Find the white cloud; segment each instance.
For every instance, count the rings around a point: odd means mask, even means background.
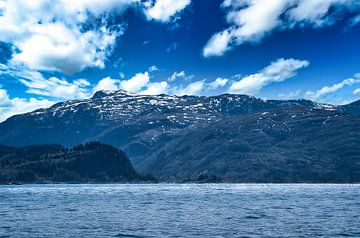
[[[278,98],[281,99],[289,100],[291,99],[295,99],[299,98],[299,97],[302,92],[302,90],[297,90],[292,92],[286,93],[284,93],[278,94]]]
[[[262,88],[268,84],[281,82],[287,79],[294,77],[299,69],[306,68],[309,64],[309,62],[305,60],[287,59],[278,59],[277,61],[273,62],[268,66],[257,73],[247,76],[243,78],[238,81],[235,81],[230,85],[229,90],[230,93],[244,94],[248,94],[253,95],[259,93]]]
[[[186,80],[190,80],[195,76],[193,75],[187,75],[185,71],[180,71],[178,72],[174,72],[168,79],[169,82],[173,82],[180,79],[186,81]]]
[[[124,33],[124,28],[122,24],[110,24],[109,19],[114,15],[121,15],[127,8],[136,7],[144,10],[148,17],[165,23],[190,4],[190,0],[169,1],[159,0],[150,5],[140,0],[57,0],[0,0],[0,41],[12,44],[17,50],[13,52],[11,64],[23,65],[32,70],[53,71],[70,74],[78,72],[90,67],[104,68],[107,58],[113,52],[118,37]]]
[[[128,80],[122,80],[120,83],[120,88],[127,91],[134,93],[138,93],[139,92],[150,83],[150,77],[148,72],[143,72],[145,73],[138,73],[130,79]]]
[[[0,41],[11,43],[19,50],[14,52],[12,62],[18,64],[24,64],[31,69],[36,70],[45,70],[58,71],[66,73],[74,73],[82,70],[88,67],[96,67],[103,68],[108,55],[111,53],[117,38],[124,30],[120,27],[106,27],[105,22],[99,25],[93,24],[91,29],[83,26],[88,22],[91,16],[99,18],[104,18],[107,12],[115,12],[119,13],[139,1],[135,0],[105,0],[100,2],[93,0],[79,0],[75,1],[67,0],[31,0],[27,1],[17,0],[13,0],[3,2],[2,10],[3,14],[0,17]]]
[[[360,96],[360,88],[356,89],[353,91],[354,96],[355,95],[358,96]]]
[[[156,82],[148,84],[147,88],[141,92],[140,93],[140,94],[145,95],[152,95],[167,94],[169,91],[169,86],[167,82],[165,81],[161,81],[163,82]]]
[[[349,86],[360,83],[360,78],[357,78],[355,74],[355,77],[353,78],[346,79],[339,83],[331,85],[332,86],[325,86],[319,90],[314,92],[312,91],[310,91],[306,92],[305,97],[306,98],[312,100],[316,100],[320,99],[326,95],[333,93],[345,87],[345,86]]]
[[[85,79],[78,79],[74,81],[74,84],[79,86],[80,87],[87,87],[91,85],[90,82],[89,82]]]
[[[219,88],[224,87],[229,81],[229,79],[223,78],[217,78],[216,80],[212,82],[207,84],[208,88],[211,90],[215,90]]]
[[[64,99],[80,99],[85,98],[90,96],[89,92],[87,87],[91,84],[89,82],[83,79],[75,80],[72,82],[68,82],[67,80],[54,77],[49,77],[51,78],[46,79],[39,75],[30,79],[20,79],[20,82],[28,88],[26,92],[32,94],[47,96]]]
[[[5,75],[8,77],[14,78],[27,87],[26,92],[32,94],[57,98],[62,99],[72,99],[85,98],[91,95],[89,93],[90,82],[84,79],[78,79],[70,82],[65,79],[60,79],[56,77],[45,78],[40,72],[18,68],[16,67],[12,68],[2,64],[0,64],[0,75]]]
[[[138,73],[134,76],[128,80],[120,80],[108,78],[101,80],[95,88],[99,89],[101,88],[104,90],[116,90],[120,89],[134,93],[142,95],[157,95],[162,94],[185,95],[199,95],[207,87],[214,86],[220,87],[224,84],[226,79],[219,78],[210,84],[206,84],[204,80],[186,83],[186,81],[190,80],[195,76],[193,75],[187,76],[184,70],[179,72],[175,72],[172,76],[168,78],[168,81],[161,81],[155,82],[151,81],[151,77],[150,72]],[[182,79],[182,81],[175,84],[170,84],[177,79]]]
[[[57,71],[70,74],[75,73],[89,67],[93,67],[104,68],[107,57],[114,46],[117,38],[121,31],[111,31],[103,27],[96,31],[89,31],[85,33],[81,33],[79,29],[70,29],[61,23],[53,23],[49,24],[44,24],[34,28],[33,35],[22,41],[16,42],[16,46],[19,48],[20,52],[14,55],[12,61],[18,63],[23,63],[31,69],[38,70]]]
[[[203,54],[205,57],[214,56],[220,56],[231,49],[230,43],[232,38],[233,38],[232,33],[230,29],[223,31],[213,35],[206,45],[203,50]]]
[[[6,90],[0,88],[0,122],[1,122],[14,115],[25,113],[41,108],[45,108],[49,107],[55,103],[55,102],[44,99],[38,99],[32,98],[28,99],[20,98],[10,98]]]
[[[201,92],[205,87],[205,85],[204,80],[200,80],[202,81],[197,81],[190,83],[184,87],[180,87],[179,89],[175,88],[173,90],[173,94],[181,96],[184,95],[199,95]]]
[[[143,73],[138,73],[134,76],[128,80],[123,80],[115,79],[107,77],[99,81],[95,87],[94,86],[93,93],[100,90],[111,91],[119,90],[121,89],[133,93],[148,95],[153,95],[164,94],[168,93],[169,87],[168,83],[164,81],[160,82],[150,82],[150,75],[148,71]]]
[[[175,16],[185,9],[191,2],[191,0],[157,0],[153,1],[151,0],[146,3],[147,7],[144,11],[148,19],[163,22],[168,22]]]
[[[359,7],[359,3],[356,3],[356,1],[346,0],[319,0],[315,1],[311,0],[300,0],[295,6],[287,12],[290,21],[293,25],[297,24],[304,25],[308,24],[316,27],[320,27],[326,25],[332,24],[334,20],[330,14],[331,7],[336,7],[335,11],[341,8],[355,8]]]
[[[224,0],[222,7],[227,11],[226,18],[229,27],[226,29],[213,35],[203,49],[203,54],[205,57],[216,56],[220,56],[231,49],[235,46],[259,41],[276,29],[280,30],[291,29],[296,26],[303,27],[321,27],[333,24],[346,10],[359,13],[358,16],[354,17],[353,22],[357,24],[357,20],[360,15],[360,5],[359,1],[345,0],[274,0],[270,1],[266,0]],[[337,17],[332,16],[337,14]]]
[[[94,87],[93,92],[94,93],[98,91],[112,91],[119,90],[120,88],[120,80],[109,78],[111,77],[106,77],[98,82],[96,86]]]
[[[178,72],[174,72],[171,77],[168,78],[168,81],[172,82],[176,80],[178,78],[185,78],[186,74],[185,76],[185,71],[182,71]]]

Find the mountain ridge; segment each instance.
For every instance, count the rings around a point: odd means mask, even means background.
[[[324,159],[320,151],[329,151],[329,142],[338,140],[349,146],[344,149],[352,159],[350,164],[357,166],[358,161],[354,149],[360,148],[360,143],[356,138],[352,141],[347,141],[348,133],[360,134],[359,116],[360,102],[355,102],[349,105],[337,106],[317,103],[307,100],[263,100],[251,96],[227,94],[209,97],[201,96],[138,95],[122,91],[99,91],[91,98],[83,100],[74,100],[56,104],[51,107],[12,117],[0,124],[0,144],[15,146],[23,146],[33,144],[61,144],[67,146],[85,143],[89,141],[98,141],[112,145],[124,150],[132,161],[136,169],[147,172],[167,181],[192,180],[202,174],[212,175],[232,181],[244,181],[254,175],[236,173],[223,163],[234,156],[226,153],[222,156],[211,149],[222,150],[232,143],[224,144],[224,137],[236,142],[229,150],[242,161],[232,160],[232,167],[241,170],[240,164],[249,157],[258,158],[267,157],[275,159],[267,163],[277,163],[276,159],[286,156],[290,159],[287,163],[294,164],[293,171],[298,161],[311,164],[317,159]],[[222,130],[226,132],[214,141],[206,140],[200,143],[198,139],[208,133],[215,134]],[[341,154],[329,153],[329,162],[335,166]],[[179,164],[189,164],[188,173],[178,172]],[[175,153],[179,150],[185,155],[187,151],[193,151],[194,155],[181,158]],[[293,174],[284,173],[289,177],[283,181],[307,181],[300,179],[296,179]],[[252,152],[248,154],[242,153],[245,147],[237,146],[246,143]],[[317,129],[324,140],[317,140],[312,136]],[[198,165],[192,163],[194,156],[203,162]],[[237,128],[241,126],[250,130],[245,134]],[[283,143],[277,139],[285,136],[289,143]],[[248,141],[239,141],[238,137],[253,138]],[[308,142],[301,142],[299,149],[295,146],[305,137]],[[324,127],[331,122],[338,127]],[[257,174],[258,181],[268,181]],[[318,143],[318,148],[312,146],[311,142]],[[257,166],[269,166],[266,162]],[[228,127],[225,122],[229,123],[235,127]],[[291,169],[285,164],[281,164],[284,168]],[[265,119],[269,121],[266,125],[262,123]],[[343,132],[341,128],[352,128]],[[341,143],[336,143],[337,147],[342,148]],[[297,154],[300,158],[295,158],[292,153]],[[322,180],[328,181],[325,174]],[[184,146],[188,141],[193,143]],[[218,162],[217,166],[209,166]],[[300,151],[307,150],[306,154]],[[281,145],[286,146],[285,150]],[[262,141],[266,144],[258,143]]]

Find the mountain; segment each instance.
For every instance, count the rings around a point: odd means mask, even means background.
[[[164,142],[158,141],[159,137],[167,140],[178,134],[182,129],[202,123],[212,123],[228,116],[239,115],[276,108],[297,106],[312,107],[319,107],[319,105],[310,101],[303,100],[285,101],[266,101],[243,95],[231,95],[227,94],[213,97],[182,96],[184,97],[162,95],[156,96],[146,96],[136,95],[123,91],[108,92],[100,90],[91,99],[70,101],[59,103],[47,109],[42,109],[29,113],[12,117],[0,124],[0,144],[15,146],[50,143],[71,146],[89,141],[98,140],[123,148],[130,157],[141,157],[151,150],[154,144]]]
[[[359,136],[360,130],[359,119],[360,103],[356,102],[352,104],[341,106],[321,104],[307,100],[263,100],[248,96],[226,94],[210,97],[160,95],[156,96],[137,95],[121,91],[99,91],[90,99],[63,102],[46,109],[42,109],[29,113],[12,117],[0,124],[0,144],[11,146],[24,146],[34,144],[57,144],[72,146],[90,141],[99,141],[115,146],[124,150],[138,170],[148,172],[165,180],[170,181],[196,180],[200,178],[218,178],[228,181],[326,181],[360,181],[358,171],[359,157],[356,153],[360,147]],[[350,173],[345,177],[346,171]]]
[[[223,181],[234,182],[268,182],[293,183],[308,182],[313,183],[334,182],[339,183],[360,182],[360,119],[353,116],[332,111],[304,108],[298,108],[275,109],[264,112],[258,112],[240,116],[231,116],[211,124],[207,124],[189,129],[172,141],[164,145],[160,146],[139,164],[138,168],[144,171],[154,171],[154,175],[163,180],[176,181],[183,179],[196,182],[201,174],[207,174],[222,178]]]
[[[360,117],[360,100],[359,100],[357,101],[356,101],[352,103],[345,105],[339,106],[338,109],[339,110],[343,112],[349,113],[355,115],[359,115]]]
[[[29,146],[18,148],[4,146],[0,146],[0,183],[5,183],[16,182],[27,183],[68,182],[75,183],[90,182],[111,182],[140,181],[150,179],[150,177],[141,176],[136,172],[127,156],[120,150],[109,145],[103,144],[96,142],[91,142],[83,145],[79,145],[69,149],[59,145],[43,145]]]

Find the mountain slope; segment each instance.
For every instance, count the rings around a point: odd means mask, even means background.
[[[299,107],[288,109],[276,109],[266,112],[253,113],[243,116],[233,116],[209,125],[204,125],[190,129],[176,139],[159,148],[147,156],[137,167],[145,171],[154,171],[154,175],[164,180],[178,181],[182,179],[195,180],[202,174],[210,174],[221,178],[225,181],[248,182],[360,182],[360,120],[350,115],[332,111],[316,110]]]
[[[359,100],[357,101],[356,101],[352,103],[345,105],[339,106],[338,109],[339,110],[344,112],[347,113],[355,115],[359,115],[360,117],[360,100]]]

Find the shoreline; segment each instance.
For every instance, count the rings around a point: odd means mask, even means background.
[[[325,183],[317,183],[305,182],[283,183],[277,183],[279,182],[273,183],[241,182],[205,182],[207,183],[201,182],[156,182],[158,183],[152,182],[122,182],[116,183],[118,182],[100,183],[60,183],[53,182],[51,183],[0,183],[0,186],[15,186],[38,185],[218,185],[222,184],[227,185],[360,185],[360,182],[354,183],[337,183],[333,182]]]

